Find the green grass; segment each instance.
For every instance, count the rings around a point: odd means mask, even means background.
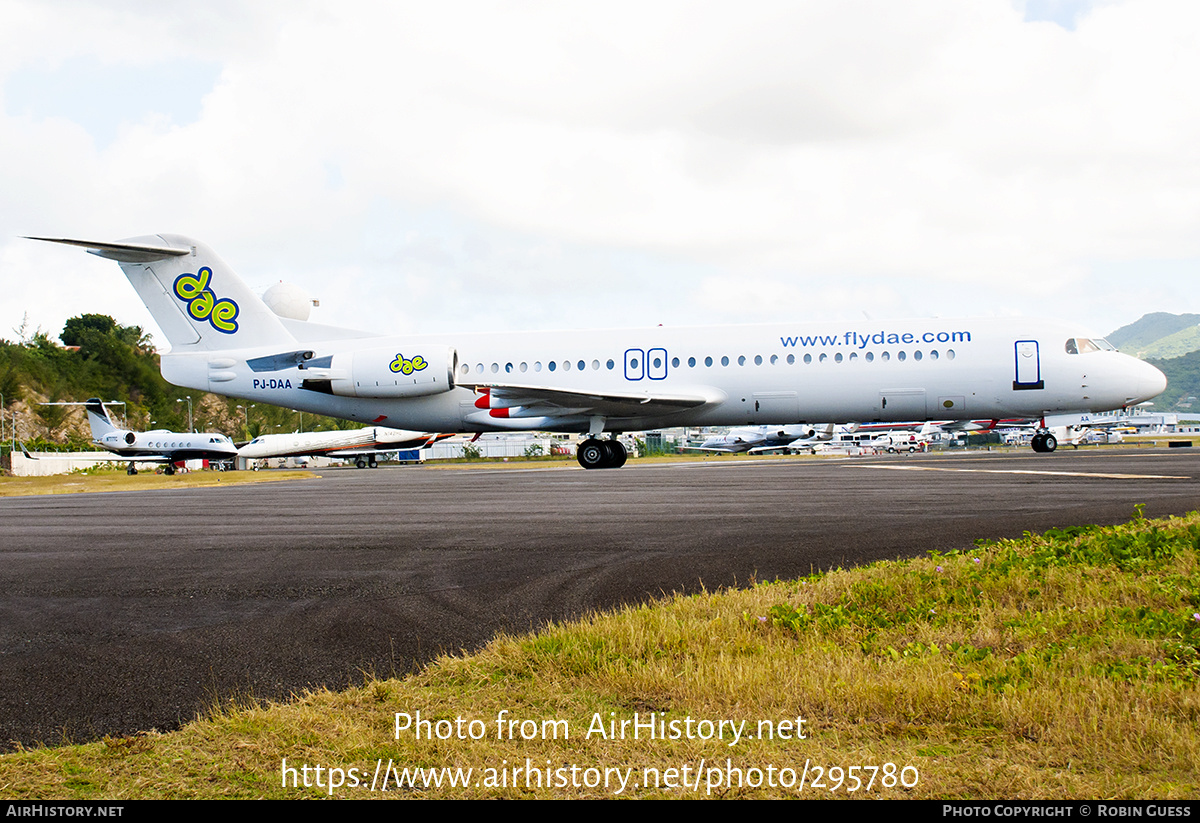
[[[1200,563],[1200,515],[1151,522],[1138,512],[1132,522],[1112,528],[1078,527],[980,545],[969,551],[889,563],[632,607],[521,637],[501,637],[475,655],[443,658],[404,680],[371,681],[343,693],[313,692],[278,706],[224,704],[175,733],[139,735],[78,746],[36,749],[0,757],[0,794],[12,798],[278,797],[612,797],[616,787],[572,785],[607,769],[631,770],[632,780],[619,797],[1196,798],[1200,793]],[[472,768],[472,785],[439,788],[429,774],[408,774],[406,784],[385,794],[362,787],[283,787],[282,759],[290,765],[358,770],[368,784],[380,760],[397,768]],[[635,717],[682,730],[678,739],[607,738],[595,727]],[[396,714],[417,714],[450,737],[418,740],[410,729],[395,735]],[[704,721],[744,724],[742,739],[700,739]],[[808,764],[805,788],[766,785],[792,775],[796,783]],[[704,763],[700,789],[676,786]],[[524,770],[527,762],[553,784],[537,786]],[[518,734],[495,736],[501,712]]]

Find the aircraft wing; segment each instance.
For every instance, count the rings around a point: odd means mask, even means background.
[[[77,462],[113,463],[121,462],[146,463],[159,463],[174,462],[172,458],[165,455],[125,456],[113,453],[102,455],[91,455],[87,456],[73,455],[68,459]],[[23,442],[20,449],[27,459],[36,461],[42,459],[32,455]]]
[[[330,448],[319,452],[306,452],[303,454],[317,454],[332,458],[342,458],[362,455],[366,456],[394,452],[428,448],[440,440],[455,436],[453,433],[424,434],[418,437],[406,440],[385,441],[381,440],[372,445]]]
[[[692,409],[711,403],[719,402],[721,398],[692,394],[597,392],[540,386],[531,386],[496,383],[468,383],[459,381],[459,386],[473,389],[482,395],[476,402],[476,407],[494,412],[505,411],[509,414],[493,414],[492,417],[559,417],[596,415],[613,418],[659,416]]]
[[[772,451],[778,451],[790,448],[801,447],[796,441],[791,441],[787,443],[777,443],[770,445],[762,445],[753,447],[748,450],[747,454],[759,454]],[[799,437],[797,440],[801,440]]]

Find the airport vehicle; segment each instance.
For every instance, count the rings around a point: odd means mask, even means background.
[[[375,467],[381,454],[413,448],[424,448],[452,434],[434,434],[377,426],[357,429],[321,432],[269,434],[255,438],[238,449],[238,455],[249,460],[277,457],[324,456],[353,460],[358,468]]]
[[[727,434],[714,436],[707,439],[698,447],[688,447],[695,450],[729,453],[755,453],[788,447],[800,447],[806,444],[830,440],[833,436],[834,424],[828,424],[823,429],[805,425],[743,427],[732,428]]]
[[[34,238],[77,246],[118,262],[173,347],[161,360],[162,375],[173,384],[357,421],[439,431],[545,430],[586,434],[576,456],[584,468],[613,468],[625,463],[625,447],[600,435],[675,426],[795,425],[819,421],[877,421],[1041,417],[1050,413],[1107,410],[1137,403],[1161,393],[1167,381],[1160,371],[1062,323],[1018,318],[792,323],[770,325],[410,336],[372,333],[314,324],[274,314],[209,247],[183,236],[163,234],[114,242]],[[1036,451],[1054,451],[1056,439],[1041,428],[1032,445]],[[583,308],[601,315],[608,303],[597,292]]]
[[[907,452],[911,453],[924,450],[928,447],[929,439],[929,433],[924,430],[919,433],[915,433],[911,431],[896,431],[877,435],[868,442],[870,446],[890,453]]]
[[[237,449],[230,438],[220,433],[184,433],[161,430],[135,432],[117,428],[113,423],[102,401],[94,397],[84,403],[91,429],[93,443],[117,455],[119,459],[129,462],[127,474],[137,475],[136,463],[162,463],[166,474],[171,475],[175,473],[177,463],[195,459],[206,459],[212,461],[227,461],[237,456]]]

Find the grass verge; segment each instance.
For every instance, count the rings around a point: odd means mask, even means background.
[[[216,706],[207,717],[170,734],[150,733],[78,746],[27,750],[0,757],[0,795],[10,798],[613,797],[1197,798],[1200,755],[1200,514],[1151,522],[1139,513],[1117,528],[1079,527],[977,546],[976,550],[872,566],[633,607],[519,637],[501,637],[475,655],[443,658],[404,680],[371,681],[343,693],[309,692],[282,706]]]
[[[0,497],[103,492],[191,488],[315,478],[319,476],[309,471],[232,472],[200,471],[175,474],[170,476],[144,472],[128,476],[122,468],[40,477],[0,477]]]

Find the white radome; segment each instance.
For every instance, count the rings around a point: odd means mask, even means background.
[[[307,321],[314,303],[308,293],[298,286],[281,281],[267,289],[262,298],[268,308],[278,316],[301,321]]]

